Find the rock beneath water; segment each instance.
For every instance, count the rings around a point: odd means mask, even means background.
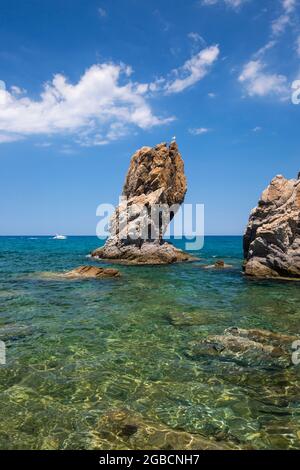
[[[280,175],[274,178],[271,183],[263,193],[257,207],[252,210],[244,236],[244,255],[245,261],[244,270],[246,275],[258,277],[269,277],[300,278],[300,179],[293,179],[289,180]]]
[[[223,360],[228,361],[232,361],[245,366],[250,366],[259,367],[267,369],[280,368],[286,368],[292,365],[291,359],[292,351],[292,343],[299,338],[295,336],[291,336],[258,329],[249,329],[249,330],[233,327],[225,330],[223,335],[210,336],[202,341],[191,343],[188,355],[194,359],[207,356],[218,357]]]
[[[18,339],[23,338],[30,335],[34,332],[34,328],[30,326],[25,325],[11,324],[7,324],[9,325],[0,326],[0,340],[5,341],[10,340],[14,340]]]
[[[214,263],[215,264],[209,265],[204,265],[203,268],[206,269],[215,269],[219,270],[231,268],[234,266],[227,264],[222,260],[219,260]]]
[[[119,277],[120,273],[117,269],[111,268],[101,268],[93,266],[82,266],[60,275],[66,278],[72,279],[91,278],[95,279],[112,278]]]
[[[123,197],[111,220],[110,227],[110,236],[104,246],[92,252],[92,256],[98,259],[111,260],[127,264],[167,264],[195,260],[192,256],[176,248],[171,244],[163,241],[163,237],[168,225],[184,200],[187,187],[183,161],[180,154],[176,143],[172,142],[169,146],[164,143],[160,144],[153,148],[149,147],[143,147],[135,153],[132,157],[123,190]]]
[[[265,344],[272,344],[270,345],[286,348],[290,350],[293,342],[300,339],[298,336],[293,335],[289,335],[281,333],[272,332],[267,330],[257,329],[248,329],[250,330],[234,327],[232,327],[225,330],[226,333],[237,336],[248,338],[251,340]]]
[[[200,435],[173,429],[162,424],[147,421],[140,415],[124,409],[119,410],[113,410],[101,418],[95,431],[98,435],[98,439],[95,437],[92,448],[97,449],[113,448],[117,445],[127,449],[158,450],[228,450],[237,448],[223,441],[218,442]],[[106,442],[106,447],[102,445],[104,439]]]

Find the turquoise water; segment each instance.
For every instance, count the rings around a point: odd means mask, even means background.
[[[97,434],[102,417],[113,410],[127,409],[151,422],[213,438],[221,433],[223,439],[241,447],[283,449],[300,447],[300,366],[276,371],[242,367],[232,362],[221,362],[214,358],[192,359],[187,353],[189,342],[223,332],[228,326],[255,327],[292,334],[300,334],[300,291],[298,283],[247,280],[241,274],[242,252],[242,237],[207,237],[200,255],[205,264],[221,259],[234,268],[222,271],[205,270],[197,263],[155,267],[120,267],[123,276],[119,279],[72,281],[47,278],[43,273],[67,270],[83,264],[98,264],[85,257],[89,252],[101,244],[95,237],[70,237],[66,240],[52,240],[47,237],[0,237],[0,334],[6,331],[7,365],[0,368],[0,449],[76,448],[74,449],[107,448],[107,443]],[[181,312],[193,313],[198,319],[197,324],[181,325],[171,320]],[[119,440],[110,437],[111,448],[123,448]]]

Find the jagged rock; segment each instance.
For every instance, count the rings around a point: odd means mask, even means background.
[[[225,330],[223,335],[210,336],[206,339],[194,342],[190,344],[190,348],[187,352],[188,356],[194,359],[207,356],[218,357],[223,360],[236,362],[242,365],[260,367],[268,369],[271,368],[286,368],[291,365],[292,343],[299,338],[293,336],[270,332],[266,330],[254,329],[249,330],[233,327]]]
[[[131,412],[125,409],[113,410],[102,417],[99,421],[95,431],[99,435],[95,437],[92,448],[96,449],[113,448],[110,446],[120,446],[127,449],[160,450],[228,450],[236,448],[236,446],[223,441],[218,442],[200,435],[174,429],[159,423],[154,423],[143,418],[140,414]],[[107,448],[102,444],[105,439]]]
[[[275,277],[300,278],[300,179],[294,179],[288,180],[280,175],[274,178],[271,183],[263,193],[257,207],[252,210],[244,236],[244,256],[245,260],[244,269],[246,275],[258,277]]]
[[[81,278],[92,278],[99,279],[106,278],[119,277],[120,276],[120,272],[116,269],[112,268],[101,268],[93,266],[81,266],[79,267],[74,269],[70,271],[63,274],[62,275],[63,277],[72,279]]]
[[[123,190],[123,197],[111,220],[110,227],[110,236],[103,247],[95,250],[92,254],[94,258],[112,260],[129,264],[165,264],[183,261],[189,261],[193,259],[190,255],[176,248],[172,244],[162,241],[169,222],[174,216],[179,206],[183,202],[187,188],[186,179],[184,172],[184,164],[176,143],[172,142],[168,147],[165,143],[160,144],[153,148],[149,147],[143,147],[135,153],[132,157]],[[172,207],[169,220],[165,216]]]

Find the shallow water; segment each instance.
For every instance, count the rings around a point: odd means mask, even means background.
[[[234,268],[222,271],[203,270],[199,263],[154,267],[119,267],[123,277],[116,279],[75,281],[48,279],[38,273],[68,270],[83,264],[98,264],[85,257],[89,252],[101,244],[95,237],[70,237],[66,240],[50,240],[47,236],[32,240],[28,237],[0,237],[0,330],[8,326],[15,329],[6,335],[7,365],[0,367],[0,449],[80,448],[107,448],[107,443],[96,434],[103,416],[112,410],[127,409],[151,422],[213,438],[221,433],[222,438],[241,447],[283,449],[300,447],[300,365],[284,370],[264,370],[252,367],[242,367],[232,362],[222,362],[215,358],[191,359],[187,353],[190,342],[211,334],[219,334],[229,326],[256,327],[292,334],[300,334],[300,283],[247,280],[241,274],[242,252],[242,237],[207,237],[200,253],[203,262],[209,264],[220,258]],[[181,325],[169,319],[182,312],[193,313],[201,319],[194,325]],[[117,437],[109,443],[114,448],[123,448]]]

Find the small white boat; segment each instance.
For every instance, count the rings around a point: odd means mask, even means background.
[[[67,237],[63,235],[57,234],[51,239],[59,240],[63,240],[67,239]]]

